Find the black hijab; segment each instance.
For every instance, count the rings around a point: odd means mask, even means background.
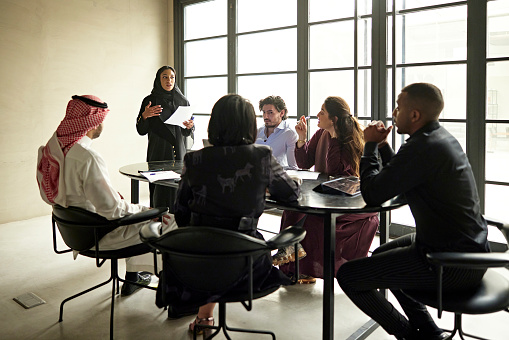
[[[167,120],[175,111],[179,106],[187,106],[189,105],[187,100],[180,90],[176,84],[171,91],[167,91],[162,87],[160,77],[163,72],[169,69],[173,71],[174,74],[176,74],[175,69],[170,66],[163,66],[157,71],[156,75],[151,93],[156,98],[160,99],[158,104],[162,106],[163,110],[159,117],[163,122]]]

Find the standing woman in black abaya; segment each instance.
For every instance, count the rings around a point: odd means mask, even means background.
[[[147,162],[153,161],[172,160],[182,160],[186,152],[186,147],[185,138],[190,136],[193,139],[194,125],[192,119],[182,123],[186,128],[174,125],[164,124],[164,122],[176,111],[179,106],[189,106],[189,102],[175,84],[175,79],[176,73],[174,68],[170,66],[163,66],[158,70],[154,81],[153,88],[150,95],[144,98],[137,118],[136,127],[139,134],[144,135],[148,134]],[[173,212],[174,196],[173,189],[149,184],[150,192],[150,206],[167,206]]]

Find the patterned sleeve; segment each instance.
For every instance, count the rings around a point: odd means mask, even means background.
[[[296,201],[298,198],[300,188],[287,174],[283,169],[271,152],[266,156],[270,159],[268,163],[270,164],[269,173],[270,180],[269,181],[269,192],[271,197],[279,201],[285,202],[289,202]]]

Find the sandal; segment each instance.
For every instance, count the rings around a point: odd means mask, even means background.
[[[213,317],[203,318],[199,318],[197,315],[195,319],[192,323],[189,324],[189,331],[192,332],[193,332],[195,327],[196,327],[196,334],[199,335],[203,334],[203,330],[207,327],[204,327],[198,326],[203,324],[206,322],[212,322],[212,325],[208,324],[205,325],[214,326],[214,319]]]
[[[312,284],[316,283],[316,278],[313,277],[309,275],[304,274],[300,274],[298,279],[297,279],[296,283],[301,284]],[[295,280],[295,275],[292,273],[290,273],[289,276],[292,282],[296,281]]]
[[[278,252],[274,255],[272,256],[272,260],[273,266],[278,266],[291,262],[295,262],[295,249],[293,245],[280,249],[278,249]],[[297,246],[298,256],[299,260],[304,258],[307,255],[304,249],[300,243],[298,243]]]

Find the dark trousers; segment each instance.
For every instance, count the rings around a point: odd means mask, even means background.
[[[437,290],[437,276],[426,260],[425,253],[415,243],[415,234],[410,234],[383,245],[376,249],[370,257],[353,260],[346,263],[339,269],[336,276],[339,284],[346,295],[353,301],[355,305],[385,329],[387,333],[397,336],[404,336],[419,328],[438,329],[425,306],[406,295],[402,290]],[[468,269],[444,268],[443,287],[444,291],[451,290],[463,290],[478,285],[485,271]],[[395,309],[393,305],[376,289],[390,289],[400,304],[408,319]]]
[[[151,183],[149,184],[150,196],[150,207],[168,207],[170,213],[175,213],[175,204],[177,192],[177,188],[170,187],[161,185],[156,185]]]

